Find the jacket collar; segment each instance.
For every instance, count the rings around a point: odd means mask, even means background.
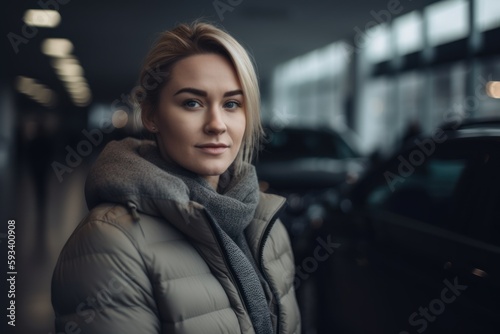
[[[263,244],[266,240],[268,232],[276,220],[280,211],[283,207],[285,202],[285,198],[272,194],[260,193],[260,198],[253,221],[249,225],[246,230],[246,237],[249,246],[255,259],[259,262],[261,255],[260,253],[263,247]]]
[[[202,205],[189,199],[189,189],[181,180],[165,171],[163,159],[159,155],[153,142],[127,138],[120,141],[112,141],[104,149],[91,170],[87,179],[85,192],[89,209],[103,202],[117,203],[136,208],[141,212],[154,216],[163,217],[194,241],[202,244],[214,242],[211,222]],[[253,254],[256,256],[267,226],[274,218],[284,202],[283,198],[273,195],[261,193],[259,203],[255,212],[254,218],[246,230],[246,235]],[[166,192],[165,184],[169,184]]]

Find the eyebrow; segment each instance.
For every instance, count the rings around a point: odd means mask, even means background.
[[[177,91],[174,95],[175,96],[182,93],[189,93],[200,96],[205,97],[208,95],[207,92],[199,89],[188,87],[187,88],[183,88]],[[240,89],[236,90],[234,90],[224,93],[223,97],[226,97],[238,95],[243,95],[243,91]]]

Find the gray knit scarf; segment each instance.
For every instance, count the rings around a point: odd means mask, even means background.
[[[218,191],[214,190],[205,179],[179,166],[169,163],[162,159],[155,144],[149,141],[140,141],[132,139],[126,139],[119,142],[111,142],[103,151],[87,180],[86,192],[89,206],[95,205],[97,201],[124,198],[123,194],[143,193],[147,189],[156,196],[170,192],[177,198],[185,198],[187,194],[188,198],[203,205],[215,228],[216,233],[239,286],[252,323],[257,334],[273,334],[273,329],[270,311],[262,285],[262,279],[245,238],[244,231],[254,217],[259,198],[259,189],[255,168],[249,164],[244,165],[240,174],[234,175],[232,167],[220,176]]]
[[[195,174],[172,165],[165,165],[165,169],[182,180],[187,186],[190,191],[190,199],[203,205],[214,224],[220,241],[243,294],[244,302],[247,306],[252,323],[257,334],[269,334],[273,333],[270,311],[254,260],[245,238],[244,231],[253,218],[259,199],[259,188],[255,168],[247,163],[239,175],[235,177],[232,167],[219,177],[218,193],[210,186],[206,180]]]

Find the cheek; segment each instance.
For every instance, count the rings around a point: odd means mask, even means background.
[[[246,127],[246,120],[245,115],[243,115],[234,120],[233,133],[235,137],[235,140],[237,137],[238,142],[241,142],[244,136],[245,131]]]
[[[179,116],[183,114],[176,113],[175,107],[173,110],[170,109],[166,111],[160,116],[158,120],[161,125],[161,130],[164,138],[176,141],[183,141],[183,138],[186,137],[186,133],[191,133],[192,129],[192,122],[188,119]]]
[[[186,135],[193,132],[186,128],[184,124],[174,119],[167,119],[163,118],[161,121],[163,123],[159,131],[159,138],[162,142],[162,144],[166,154],[171,156],[173,155],[177,155],[179,150],[180,151],[184,150],[186,145],[189,145],[189,135]]]
[[[174,149],[182,147],[189,145],[192,136],[188,135],[192,133],[192,130],[187,127],[182,127],[179,123],[178,126],[168,127],[165,132],[164,138],[167,146]]]

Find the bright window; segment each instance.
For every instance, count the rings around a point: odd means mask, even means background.
[[[387,24],[379,24],[366,32],[366,36],[367,40],[365,44],[366,46],[366,60],[371,63],[376,63],[388,60],[392,57],[391,42],[391,32]]]
[[[394,32],[396,41],[396,52],[401,55],[404,55],[410,53],[415,52],[423,48],[422,23],[422,18],[418,12],[412,12],[395,19],[393,25]]]
[[[454,41],[466,37],[469,33],[470,29],[468,15],[469,12],[468,1],[464,0],[447,0],[434,3],[425,8],[425,14],[427,21],[427,37],[430,45],[435,46]]]
[[[282,64],[276,68],[273,74],[271,108],[266,116],[271,122],[278,122],[283,125],[338,126],[345,118],[344,112],[345,106],[344,97],[350,58],[349,48],[346,43],[340,41],[313,51]]]
[[[477,26],[480,31],[484,31],[495,28],[500,26],[500,1],[496,0],[476,0],[475,3],[476,14],[475,17],[477,24]]]

